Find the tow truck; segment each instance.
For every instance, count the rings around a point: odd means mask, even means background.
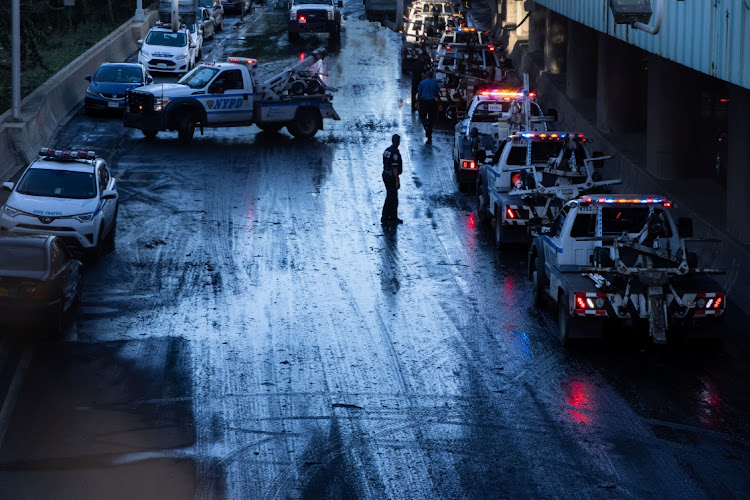
[[[676,224],[672,214],[673,204],[663,196],[619,195],[587,196],[566,203],[552,222],[534,228],[528,256],[528,277],[533,283],[535,305],[543,306],[548,297],[557,305],[560,341],[564,344],[574,338],[601,338],[606,320],[636,325],[647,322],[649,334],[654,343],[662,344],[668,341],[667,334],[682,326],[692,333],[715,338],[721,333],[720,322],[726,309],[726,293],[711,275],[723,274],[722,268],[700,267],[697,249],[701,244],[718,240],[692,238],[692,221],[688,218],[679,218]],[[704,251],[700,255],[712,254]]]
[[[284,125],[294,137],[311,138],[323,127],[323,119],[341,120],[331,102],[333,96],[327,91],[337,91],[334,87],[327,86],[319,74],[311,70],[312,66],[326,56],[326,49],[320,48],[301,61],[261,83],[257,81],[255,73],[258,61],[250,58],[230,57],[223,63],[202,63],[188,73],[175,84],[151,84],[128,92],[123,120],[125,126],[140,129],[147,139],[154,139],[159,131],[176,130],[181,143],[190,144],[197,126],[203,135],[204,128],[256,125],[264,131],[278,132]]]
[[[544,132],[525,131],[514,133],[501,144],[491,161],[479,164],[476,190],[478,218],[484,222],[495,219],[495,242],[498,249],[508,244],[528,241],[528,226],[531,221],[545,222],[554,218],[564,203],[586,193],[603,192],[609,186],[620,183],[620,179],[602,180],[602,175],[595,170],[603,166],[603,161],[612,157],[598,152],[591,154],[584,134],[575,132],[549,131]]]
[[[473,98],[466,114],[458,113],[460,120],[455,126],[453,156],[454,171],[460,190],[476,184],[479,164],[496,151],[502,139],[506,138],[514,130],[521,130],[525,127],[518,127],[516,118],[526,110],[531,115],[528,121],[530,130],[547,131],[547,123],[556,120],[556,115],[544,116],[540,106],[535,101],[536,93],[528,91],[528,83],[525,90],[489,89],[482,90]]]

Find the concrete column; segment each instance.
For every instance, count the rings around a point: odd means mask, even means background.
[[[547,14],[549,11],[537,5],[531,13],[527,22],[529,23],[528,50],[531,52],[543,52],[546,35]]]
[[[546,38],[544,44],[545,66],[545,70],[552,74],[561,74],[565,72],[566,65],[567,43],[567,23],[566,18],[552,11],[548,11],[546,22]]]
[[[728,142],[727,191],[727,230],[744,244],[750,244],[750,189],[750,136],[750,90],[731,85],[729,93]]]
[[[605,133],[610,132],[621,133],[638,131],[643,129],[645,109],[642,86],[642,72],[639,49],[602,33],[597,33],[597,87],[596,91],[597,101],[597,127]]]
[[[567,35],[566,95],[572,99],[586,99],[595,97],[597,88],[597,40],[596,31],[568,18]]]
[[[687,131],[692,130],[699,104],[699,90],[696,83],[698,79],[690,69],[650,53],[648,57],[648,78],[647,139],[646,147],[647,159],[647,167],[656,177],[664,179],[675,179],[688,177],[694,174],[696,166],[694,138]]]

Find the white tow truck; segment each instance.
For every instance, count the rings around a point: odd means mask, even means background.
[[[555,216],[564,203],[581,195],[605,190],[607,186],[620,183],[620,179],[602,180],[601,174],[594,169],[603,166],[603,161],[612,157],[596,152],[592,154],[589,150],[586,137],[582,133],[555,131],[525,131],[512,134],[501,144],[491,161],[480,163],[476,189],[478,217],[482,222],[495,218],[495,244],[499,248],[509,243],[525,242],[528,238],[528,226],[531,221],[547,222]]]
[[[196,128],[219,127],[245,126],[253,124],[266,131],[278,131],[285,126],[294,137],[312,138],[323,126],[324,118],[340,119],[331,102],[333,95],[327,92],[337,90],[327,85],[318,73],[310,70],[312,66],[326,56],[325,48],[320,48],[303,60],[262,83],[256,81],[255,72],[258,62],[254,59],[229,57],[225,63],[202,63],[184,76],[175,84],[151,84],[128,92],[123,120],[125,126],[140,129],[146,138],[153,139],[159,131],[176,130],[182,143],[190,144]]]
[[[726,293],[711,275],[724,273],[721,269],[698,266],[700,254],[702,262],[718,256],[710,250],[701,252],[699,242],[716,242],[712,240],[692,238],[692,220],[682,217],[676,224],[671,212],[673,204],[662,196],[619,195],[587,196],[566,203],[551,223],[533,229],[528,262],[528,276],[533,282],[535,304],[540,307],[549,298],[558,306],[559,338],[563,344],[574,338],[601,338],[606,320],[632,324],[648,322],[649,333],[654,343],[667,343],[667,333],[681,327],[690,334],[717,339],[721,334],[720,321],[726,309]]]
[[[498,89],[482,90],[473,98],[465,115],[459,113],[460,121],[455,125],[453,155],[454,171],[460,190],[476,184],[479,166],[488,156],[492,156],[503,139],[509,136],[514,131],[525,127],[518,127],[516,118],[525,111],[531,115],[528,125],[531,130],[546,131],[548,122],[556,120],[556,116],[544,116],[540,106],[535,101],[535,93],[527,90],[522,91]]]

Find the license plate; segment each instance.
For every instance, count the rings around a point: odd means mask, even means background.
[[[108,103],[108,107],[113,108],[117,108],[119,107],[119,103],[114,101],[109,101]]]
[[[164,69],[166,69],[167,66],[166,63],[158,63],[157,66],[157,68]]]
[[[8,288],[6,287],[0,287],[0,297],[8,297],[9,293],[8,292]]]

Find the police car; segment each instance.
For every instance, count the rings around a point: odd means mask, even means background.
[[[196,65],[198,45],[193,42],[190,31],[183,27],[174,32],[170,24],[157,23],[155,27],[151,28],[144,40],[137,40],[141,48],[138,53],[138,62],[152,72],[186,73]]]
[[[57,235],[72,249],[86,252],[95,257],[114,249],[119,196],[116,187],[116,180],[111,174],[104,159],[97,157],[95,151],[70,151],[42,148],[37,159],[29,165],[17,184],[6,182],[2,184],[3,189],[12,191],[0,215],[0,229],[20,233],[43,233]]]

